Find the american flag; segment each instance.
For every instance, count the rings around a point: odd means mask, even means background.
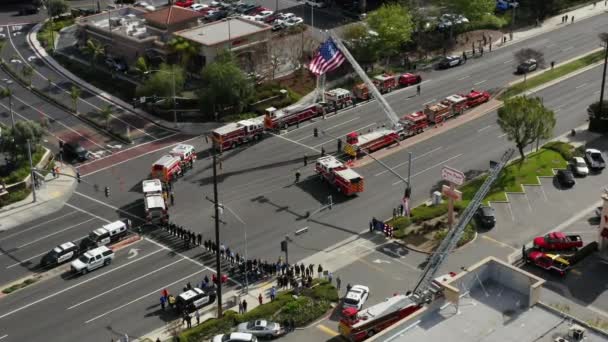
[[[345,58],[341,51],[337,47],[331,38],[330,38],[321,46],[314,58],[311,62],[309,66],[309,70],[316,75],[320,75],[337,68],[344,62]]]

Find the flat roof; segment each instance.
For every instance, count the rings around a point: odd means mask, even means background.
[[[183,30],[173,34],[206,46],[212,46],[224,42],[244,37],[263,31],[271,29],[271,26],[258,22],[245,19],[238,17],[232,17],[189,29]]]

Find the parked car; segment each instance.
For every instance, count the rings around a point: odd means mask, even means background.
[[[262,12],[274,12],[270,9],[265,7],[261,7],[261,6],[256,8],[250,12],[250,15],[257,15],[261,13]]]
[[[557,181],[560,185],[560,186],[569,188],[574,186],[575,184],[575,180],[573,174],[570,170],[558,170],[556,176]]]
[[[361,309],[368,298],[369,294],[369,288],[365,286],[361,285],[355,285],[349,290],[343,300],[343,308],[355,308],[360,311]]]
[[[199,288],[194,288],[184,292],[177,296],[176,303],[179,312],[193,312],[205,306],[214,302],[216,298],[216,294],[214,290],[205,291]]]
[[[475,217],[480,226],[486,229],[490,229],[495,226],[496,220],[495,209],[489,206],[485,206],[481,205],[478,209],[475,215]]]
[[[74,273],[85,274],[91,271],[100,267],[109,265],[114,257],[114,252],[106,246],[102,246],[91,250],[87,252],[71,263],[71,269]]]
[[[64,156],[77,158],[76,159],[79,161],[85,161],[89,159],[89,155],[90,155],[89,151],[84,148],[77,142],[68,142],[63,145],[63,150]]]
[[[257,338],[251,334],[249,333],[233,332],[235,333],[225,334],[221,334],[214,336],[213,340],[211,341],[216,342],[257,342]]]
[[[283,22],[283,25],[287,27],[291,27],[303,24],[303,19],[299,17],[291,17]]]
[[[583,177],[588,175],[589,173],[589,169],[585,161],[582,157],[574,157],[571,162],[570,165],[572,170],[575,175]]]
[[[517,66],[517,73],[520,74],[526,74],[534,71],[537,69],[538,65],[537,61],[534,59],[528,59]]]
[[[261,6],[253,4],[241,4],[237,6],[236,11],[241,14],[249,14],[249,12],[250,12],[260,7],[262,7]]]
[[[128,70],[126,63],[114,58],[109,57],[105,59],[105,61],[106,65],[110,68],[116,71],[120,72],[124,72]]]
[[[55,266],[78,257],[79,253],[79,248],[72,242],[66,242],[54,248],[46,254],[41,258],[40,265],[44,267]]]
[[[189,7],[193,10],[198,11],[202,11],[210,7],[208,6],[210,5],[196,3],[192,5]]]
[[[265,20],[274,14],[274,12],[269,10],[265,10],[257,13],[256,14],[254,17],[256,21],[265,22],[267,21]]]
[[[280,20],[275,20],[272,25],[271,31],[277,31],[281,30],[285,28],[284,22]]]
[[[258,337],[273,338],[281,335],[285,332],[278,323],[273,322],[265,320],[256,320],[242,323],[237,326],[237,332],[244,333],[248,333]]]
[[[461,56],[457,56],[453,55],[454,56],[448,56],[442,59],[438,64],[438,68],[441,69],[447,69],[453,67],[458,66],[464,63],[464,61]]]
[[[438,27],[441,30],[450,28],[453,25],[457,25],[467,23],[470,21],[465,17],[461,15],[453,14],[444,14],[440,17]]]
[[[525,256],[524,260],[527,262],[530,262],[539,267],[549,271],[553,271],[558,273],[559,275],[564,276],[566,272],[570,267],[570,263],[559,255],[555,254],[549,254],[533,249],[532,249],[525,252]]]
[[[533,243],[534,247],[540,249],[541,251],[548,250],[575,250],[579,248],[583,247],[583,243],[582,239],[580,235],[567,235],[562,232],[551,232],[543,236],[534,238]]]
[[[31,5],[29,5],[19,9],[19,15],[21,16],[37,14],[39,12],[39,8],[35,6]]]
[[[205,17],[206,20],[211,21],[215,21],[223,19],[227,17],[229,13],[225,10],[219,10],[215,11],[210,11]]]
[[[421,83],[422,80],[420,75],[416,75],[411,73],[405,73],[401,75],[400,74],[398,81],[401,86],[405,87],[416,84]]]
[[[590,169],[595,171],[604,169],[605,167],[605,160],[603,156],[602,152],[596,149],[586,149],[585,152],[585,160],[587,163]]]

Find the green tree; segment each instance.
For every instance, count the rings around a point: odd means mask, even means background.
[[[485,15],[489,13],[493,13],[496,5],[496,0],[444,0],[443,4],[447,6],[449,10],[455,13],[463,15],[472,21],[481,19]]]
[[[177,54],[179,63],[180,64],[187,69],[189,65],[191,59],[198,53],[199,49],[199,45],[189,40],[185,39],[181,37],[175,37],[168,42],[168,46],[172,52]]]
[[[224,52],[217,56],[214,62],[207,65],[202,72],[202,82],[205,86],[199,94],[202,113],[218,113],[218,115],[229,113],[240,113],[253,94],[253,84],[241,70],[237,64],[233,55],[229,52]]]
[[[70,96],[72,100],[73,111],[77,114],[78,112],[78,100],[81,94],[81,89],[73,85],[70,90]]]
[[[366,25],[359,23],[347,26],[343,32],[343,38],[348,45],[351,52],[360,65],[373,65],[378,59],[378,43],[376,37],[370,34]]]
[[[105,53],[105,51],[103,45],[96,40],[93,39],[89,39],[86,41],[86,45],[84,49],[85,53],[89,54],[91,57],[91,64],[92,66],[97,63],[98,63],[100,59]]]
[[[367,22],[369,26],[377,35],[378,47],[381,54],[387,58],[398,53],[405,44],[411,41],[412,31],[413,33],[414,25],[411,15],[406,7],[397,3],[383,4],[379,9],[370,13],[367,18]]]
[[[5,152],[9,153],[13,160],[24,158],[27,156],[27,140],[29,139],[32,145],[32,151],[36,151],[40,145],[44,132],[43,128],[37,122],[31,121],[18,121],[15,125],[14,129],[10,128],[3,130],[2,149]]]
[[[161,64],[159,70],[155,71],[150,71],[150,77],[145,80],[141,85],[137,87],[136,92],[137,96],[156,96],[170,98],[173,96],[173,87],[175,87],[175,93],[177,97],[182,91],[184,87],[185,79],[184,69],[178,65],[173,65]]]
[[[113,115],[113,107],[110,105],[108,105],[103,108],[99,110],[99,115],[101,116],[105,123],[106,129],[110,128],[109,127],[110,121]]]
[[[525,159],[524,148],[530,144],[541,139],[546,139],[551,136],[556,123],[555,115],[553,111],[543,106],[541,97],[535,97],[531,98],[523,96],[518,96],[505,101],[504,106],[498,110],[498,118],[497,122],[509,140],[514,142],[520,154],[522,160]]]
[[[26,80],[27,83],[31,88],[32,78],[34,70],[31,65],[27,64],[24,64],[21,70],[22,77],[23,76]]]
[[[150,71],[150,69],[147,61],[145,57],[140,57],[136,60],[135,65],[135,70],[141,74],[144,75]]]
[[[48,3],[48,12],[51,17],[55,17],[64,13],[68,11],[69,6],[65,0],[49,0]]]

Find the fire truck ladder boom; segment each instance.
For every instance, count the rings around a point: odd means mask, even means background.
[[[504,153],[499,162],[491,166],[488,177],[486,179],[462,214],[461,218],[455,228],[448,232],[447,236],[443,240],[437,249],[431,256],[418,283],[413,291],[413,298],[421,302],[426,302],[432,294],[430,291],[432,282],[443,263],[457,244],[463,234],[466,227],[473,218],[475,213],[492,186],[514,153],[514,149],[509,149]]]
[[[350,63],[357,74],[364,82],[372,93],[389,119],[393,125],[393,128],[398,128],[401,126],[399,122],[399,118],[376,87],[355,59],[350,52],[345,46],[339,37],[333,32],[331,32],[330,35],[336,45],[341,51],[345,57]]]

